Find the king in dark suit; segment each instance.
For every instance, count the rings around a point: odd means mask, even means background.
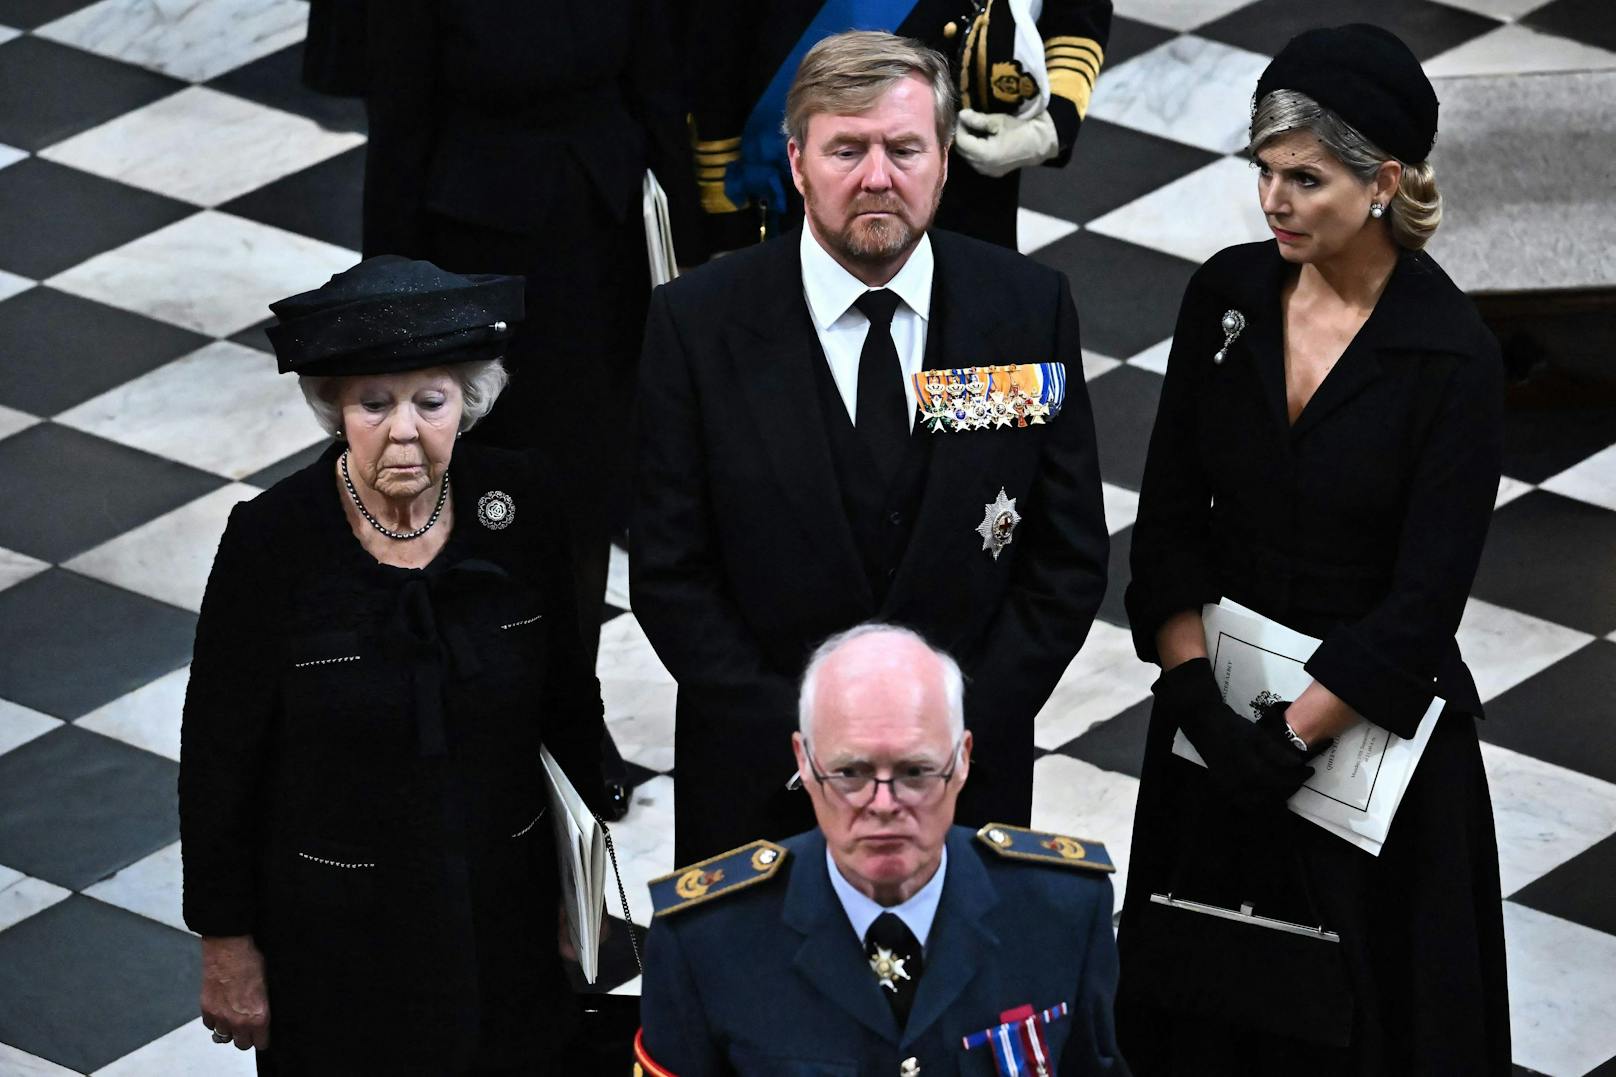
[[[944,181],[954,107],[946,64],[935,52],[889,34],[857,31],[828,38],[806,56],[787,102],[792,166],[807,207],[806,231],[732,255],[660,289],[653,299],[644,350],[631,566],[634,609],[652,644],[679,684],[676,739],[676,851],[680,861],[699,859],[757,837],[784,837],[809,825],[808,804],[784,788],[793,766],[784,745],[795,718],[795,678],[815,641],[870,618],[903,623],[960,657],[970,685],[965,714],[978,744],[978,779],[960,807],[964,822],[1029,821],[1035,716],[1085,638],[1105,587],[1107,540],[1075,308],[1064,276],[1000,248],[928,228]]]

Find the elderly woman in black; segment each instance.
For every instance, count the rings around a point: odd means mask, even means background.
[[[186,923],[203,938],[201,1008],[216,1042],[259,1048],[259,1072],[286,1074],[541,1074],[571,1025],[571,995],[558,954],[558,882],[539,755],[545,745],[599,807],[600,690],[579,646],[565,538],[566,501],[524,457],[455,440],[492,405],[505,379],[498,357],[523,308],[521,277],[459,277],[427,263],[379,256],[335,277],[322,288],[271,305],[280,322],[269,330],[283,372],[296,372],[308,401],[335,441],[319,460],[233,511],[216,557],[202,607],[184,716],[180,785]]]
[[[1511,1071],[1497,850],[1475,725],[1482,707],[1454,639],[1490,520],[1500,472],[1503,369],[1496,344],[1465,297],[1422,248],[1441,217],[1429,152],[1435,140],[1438,102],[1414,55],[1386,30],[1358,25],[1303,33],[1288,44],[1259,80],[1250,129],[1258,198],[1275,240],[1222,250],[1197,272],[1184,297],[1148,457],[1134,537],[1127,607],[1140,657],[1159,664],[1120,938],[1119,1038],[1136,1074],[1485,1075]],[[1447,702],[1378,858],[1283,810],[1327,740],[1362,719],[1409,738],[1435,695]],[[1226,597],[1323,642],[1306,666],[1313,683],[1293,701],[1251,724],[1222,703],[1206,654],[1200,608]],[[1298,937],[1201,917],[1199,932],[1149,896],[1165,892],[1225,908],[1249,902],[1258,915],[1335,930],[1341,939],[1289,967],[1262,957],[1264,942],[1290,948]],[[1209,764],[1204,770],[1170,753],[1180,729]],[[1208,950],[1215,934],[1243,930],[1248,938],[1219,955]]]

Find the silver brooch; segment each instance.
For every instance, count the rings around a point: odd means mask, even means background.
[[[478,519],[486,527],[493,530],[502,530],[514,521],[515,509],[513,498],[502,491],[494,490],[482,495],[478,502]]]
[[[1011,543],[1014,529],[1021,519],[1015,509],[1016,499],[1008,497],[1002,486],[994,502],[984,504],[985,514],[984,519],[975,530],[983,539],[982,550],[990,552],[995,562],[1005,547]]]
[[[1225,359],[1228,348],[1245,328],[1247,324],[1245,316],[1238,310],[1230,309],[1223,314],[1221,321],[1221,327],[1225,335],[1223,347],[1213,354],[1213,364],[1221,364]]]

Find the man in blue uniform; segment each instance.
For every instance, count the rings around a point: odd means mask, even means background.
[[[819,827],[778,844],[763,840],[683,869],[650,884],[657,911],[646,954],[637,1060],[645,1077],[755,1075],[1126,1074],[1113,1039],[1112,1003],[1117,971],[1108,855],[1100,844],[991,823],[975,833],[952,824],[955,801],[970,772],[972,737],[963,727],[963,683],[957,664],[906,629],[868,623],[831,638],[816,651],[804,676],[793,748]]]

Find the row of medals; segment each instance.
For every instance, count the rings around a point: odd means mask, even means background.
[[[951,430],[978,430],[1013,426],[1023,427],[1045,423],[1050,413],[1050,406],[1032,398],[1019,386],[1013,385],[1008,391],[990,390],[986,379],[962,381],[951,378],[944,387],[931,381],[927,386],[930,398],[921,403],[921,418],[930,431]]]

